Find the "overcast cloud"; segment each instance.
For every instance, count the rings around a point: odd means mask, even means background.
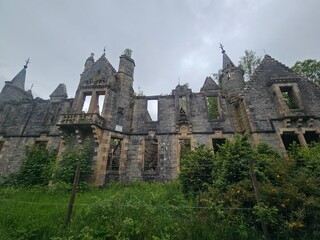
[[[298,60],[313,59],[320,60],[320,0],[314,0],[193,0],[97,0],[93,1],[83,0],[31,0],[27,1],[9,0],[0,0],[0,90],[6,81],[10,81],[22,68],[28,56],[31,62],[27,71],[26,90],[33,84],[33,95],[46,99],[59,83],[66,83],[69,97],[73,97],[78,84],[85,60],[93,51],[96,61],[102,54],[105,45],[107,49],[106,56],[117,70],[119,58],[125,48],[133,49],[132,57],[136,62],[134,86],[135,91],[140,87],[146,96],[171,93],[178,83],[179,79],[181,84],[188,83],[195,93],[202,87],[205,77],[217,72],[222,66],[222,58],[219,43],[223,44],[228,55],[237,64],[246,49],[254,50],[261,57],[265,52],[290,67]]]

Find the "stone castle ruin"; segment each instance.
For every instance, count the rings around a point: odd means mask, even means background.
[[[136,96],[133,89],[135,63],[129,50],[121,55],[118,71],[111,65],[104,54],[95,62],[93,54],[86,60],[76,93],[74,98],[68,98],[65,84],[61,84],[51,93],[49,101],[33,97],[31,91],[25,91],[25,82],[27,65],[10,81],[6,82],[0,94],[0,176],[5,176],[18,170],[25,153],[26,145],[37,144],[63,152],[66,144],[66,138],[72,138],[81,144],[87,137],[92,141],[91,177],[90,181],[99,186],[111,180],[130,181],[136,179],[152,181],[168,181],[178,177],[181,153],[187,149],[193,149],[199,144],[204,144],[217,151],[226,138],[233,138],[236,133],[249,132],[253,145],[263,141],[282,152],[294,141],[304,146],[314,141],[319,141],[320,129],[320,87],[295,73],[290,69],[268,55],[266,55],[249,82],[244,82],[242,70],[234,64],[223,49],[222,73],[218,84],[210,77],[206,78],[200,92],[194,92],[185,85],[177,85],[170,95],[144,96]],[[158,110],[157,119],[152,119],[147,109],[150,102],[157,102]]]

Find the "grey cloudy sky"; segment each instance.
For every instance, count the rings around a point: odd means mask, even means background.
[[[93,1],[83,0],[31,0],[27,1],[9,0],[0,0],[0,90],[6,81],[10,81],[22,68],[27,58],[32,59],[27,71],[26,90],[33,84],[33,95],[46,99],[59,83],[66,83],[69,97],[73,97],[86,59],[93,51],[97,60],[103,52],[103,47],[107,47],[106,56],[115,68],[118,68],[119,57],[125,48],[133,49],[132,56],[136,63],[134,88],[136,92],[139,86],[146,95],[168,94],[177,84],[180,77],[180,84],[187,83],[195,91],[199,91],[206,77],[221,69],[222,59],[219,41],[224,45],[228,55],[236,64],[247,48],[253,50],[260,56],[264,55],[264,49],[269,55],[291,67],[297,60],[312,59],[320,59],[320,0],[174,0],[97,0]]]

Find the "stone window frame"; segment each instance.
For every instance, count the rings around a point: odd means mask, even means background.
[[[146,97],[146,122],[158,122],[159,120],[159,98],[150,97]],[[153,120],[151,116],[149,110],[148,112],[149,101],[157,101],[157,113],[156,120]]]
[[[221,120],[222,119],[222,115],[221,104],[219,95],[207,95],[205,96],[206,100],[206,105],[208,117],[208,121],[212,122]],[[211,97],[215,97],[217,101],[217,110],[219,115],[218,117],[214,119],[210,119],[209,114],[209,107],[208,98]]]
[[[192,141],[193,140],[192,137],[182,136],[177,139],[178,141],[178,152],[179,158],[177,159],[181,159],[181,146],[180,141],[183,140],[189,140],[190,142],[190,149],[192,152],[193,148],[194,145]]]
[[[280,113],[286,115],[290,115],[291,112],[300,111],[302,110],[303,106],[302,102],[301,93],[297,83],[293,82],[289,82],[291,83],[275,83],[272,85],[273,91],[277,99],[279,105],[279,109]],[[282,92],[281,88],[291,88],[295,104],[297,104],[297,108],[291,109],[286,102],[283,95],[283,90]]]
[[[215,137],[211,138],[211,141],[213,154],[215,154],[220,150],[216,151],[215,151],[213,143],[214,140],[223,140],[224,141],[223,145],[227,140],[227,138],[225,137]]]
[[[107,162],[106,167],[107,173],[119,173],[122,165],[123,165],[124,157],[124,138],[120,137],[116,135],[111,135],[110,137],[108,149]],[[119,161],[118,165],[119,165],[117,170],[112,169],[111,164],[109,160],[109,156],[111,143],[112,139],[120,139],[121,142],[120,147],[120,154]]]
[[[154,137],[150,138],[146,137],[148,138],[143,139],[142,158],[142,166],[141,164],[142,170],[142,174],[147,174],[145,175],[152,174],[159,174],[160,168],[160,143],[159,138]],[[157,166],[155,171],[147,170],[145,170],[145,148],[146,140],[156,140],[158,142],[157,151]]]

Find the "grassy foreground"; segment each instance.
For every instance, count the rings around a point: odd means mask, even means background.
[[[64,239],[179,239],[219,239],[217,233],[204,216],[207,209],[200,209],[194,206],[192,202],[185,199],[182,194],[180,185],[176,182],[162,184],[158,183],[143,183],[137,182],[126,186],[114,183],[103,189],[92,189],[88,191],[78,193],[76,199],[70,227],[65,229],[64,224],[70,193],[64,191],[46,188],[17,189],[5,187],[0,188],[0,235],[2,240],[11,239],[49,239],[53,240]],[[245,234],[247,238],[253,237]]]

